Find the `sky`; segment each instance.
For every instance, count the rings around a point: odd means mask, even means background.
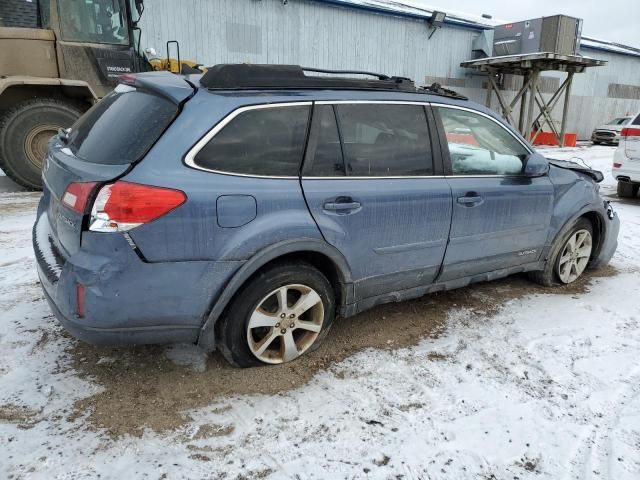
[[[583,34],[594,38],[616,42],[640,48],[640,0],[513,0],[509,1],[501,0],[458,0],[454,2],[446,0],[412,0],[412,3],[431,7],[480,15],[484,13],[492,15],[494,19],[503,19],[507,21],[515,21],[557,14],[564,14],[584,19]]]

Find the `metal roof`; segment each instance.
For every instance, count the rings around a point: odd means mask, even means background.
[[[377,13],[421,20],[428,20],[435,10],[447,13],[444,23],[448,25],[479,30],[493,29],[497,25],[509,22],[496,19],[489,19],[479,16],[442,8],[428,7],[411,0],[309,0],[316,2]],[[625,45],[583,36],[581,42],[581,48],[610,52],[625,55],[640,57],[640,49]]]

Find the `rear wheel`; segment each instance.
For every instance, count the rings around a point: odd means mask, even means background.
[[[35,190],[41,189],[41,172],[44,158],[46,154],[48,141],[56,134],[59,128],[65,128],[71,126],[83,113],[81,106],[70,102],[53,98],[32,99],[21,102],[5,112],[0,121],[0,168],[15,182],[27,188]]]
[[[636,184],[626,181],[618,181],[617,188],[617,195],[622,198],[631,198],[635,197],[638,193],[640,185]]]
[[[594,140],[592,141],[593,145],[600,145],[601,143],[600,141]]]
[[[581,218],[557,240],[552,249],[544,270],[530,273],[531,279],[545,286],[551,286],[555,284],[569,284],[575,282],[585,271],[589,263],[593,249],[593,228],[591,222],[585,218]]]
[[[335,304],[333,288],[325,276],[312,266],[303,262],[282,264],[263,271],[257,275],[237,293],[225,316],[221,319],[218,331],[219,348],[225,358],[234,366],[246,367],[264,364],[275,364],[289,362],[318,347],[328,332],[335,317]]]

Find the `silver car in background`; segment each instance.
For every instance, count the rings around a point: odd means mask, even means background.
[[[615,118],[605,124],[599,126],[592,132],[591,139],[594,144],[609,144],[616,145],[619,143],[621,130],[635,117],[632,116],[624,116]]]

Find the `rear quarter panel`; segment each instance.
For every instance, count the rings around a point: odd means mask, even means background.
[[[228,175],[197,170],[186,166],[182,160],[191,147],[219,121],[241,105],[238,96],[215,95],[201,90],[183,106],[183,111],[143,160],[124,178],[128,181],[179,189],[187,193],[188,201],[170,213],[153,222],[131,230],[130,234],[146,259],[151,262],[205,260],[246,260],[263,248],[282,240],[298,238],[322,238],[307,209],[298,178],[288,179],[262,178]],[[234,195],[255,197],[256,213],[254,219],[237,227],[221,227],[229,222],[218,219],[216,205],[219,197]]]

